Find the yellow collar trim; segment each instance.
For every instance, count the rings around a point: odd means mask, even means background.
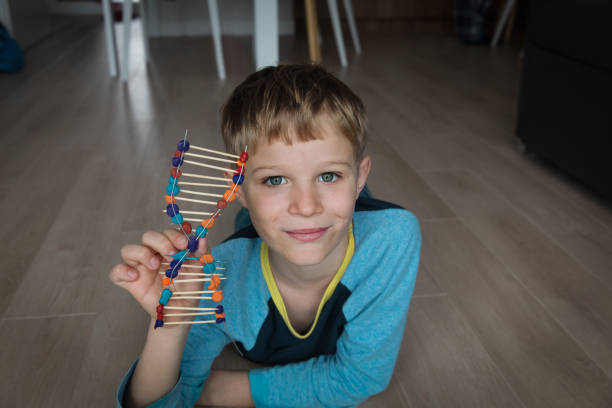
[[[315,319],[308,332],[303,335],[299,334],[292,326],[283,300],[276,283],[271,270],[269,260],[269,248],[262,239],[260,257],[262,272],[272,298],[287,327],[292,335],[300,339],[305,339],[312,333],[318,321],[321,312],[325,304],[331,297],[350,262],[354,253],[354,245],[353,227],[351,222],[348,232],[348,243],[344,258],[339,268],[325,291],[318,308]]]

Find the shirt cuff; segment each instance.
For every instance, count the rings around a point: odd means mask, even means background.
[[[268,381],[265,375],[265,369],[255,369],[248,372],[251,394],[255,407],[267,407],[266,403],[266,399],[269,399],[270,394],[270,386]]]

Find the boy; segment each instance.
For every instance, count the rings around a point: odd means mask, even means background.
[[[417,219],[409,212],[384,202],[359,197],[370,170],[370,158],[364,155],[366,118],[362,102],[346,85],[316,65],[290,65],[266,68],[249,76],[233,93],[222,112],[222,132],[227,149],[236,154],[247,144],[250,154],[245,181],[237,197],[249,211],[253,226],[243,229],[212,250],[213,257],[227,262],[224,306],[227,322],[220,325],[181,325],[149,331],[141,357],[131,368],[118,391],[118,403],[127,406],[192,406],[196,403],[211,405],[285,407],[352,406],[385,389],[390,380],[403,333],[406,316],[415,283],[421,242]],[[186,239],[173,229],[163,232],[145,232],[142,245],[127,245],[121,250],[125,263],[111,269],[110,279],[130,292],[154,319],[160,288],[158,272],[162,255],[186,248]],[[210,371],[213,360],[233,338],[247,359],[275,366],[246,372]],[[201,240],[200,251],[206,252],[205,241]]]

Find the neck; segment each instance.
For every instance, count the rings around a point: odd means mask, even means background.
[[[344,239],[338,245],[321,263],[314,265],[296,265],[289,262],[269,248],[269,257],[270,267],[277,282],[290,286],[297,289],[311,289],[319,287],[327,287],[329,283],[335,275],[343,261],[348,245],[348,232]]]

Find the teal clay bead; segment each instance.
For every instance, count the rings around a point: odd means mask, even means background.
[[[159,302],[160,304],[165,306],[169,300],[172,295],[172,291],[171,291],[168,289],[164,289],[162,292]]]

